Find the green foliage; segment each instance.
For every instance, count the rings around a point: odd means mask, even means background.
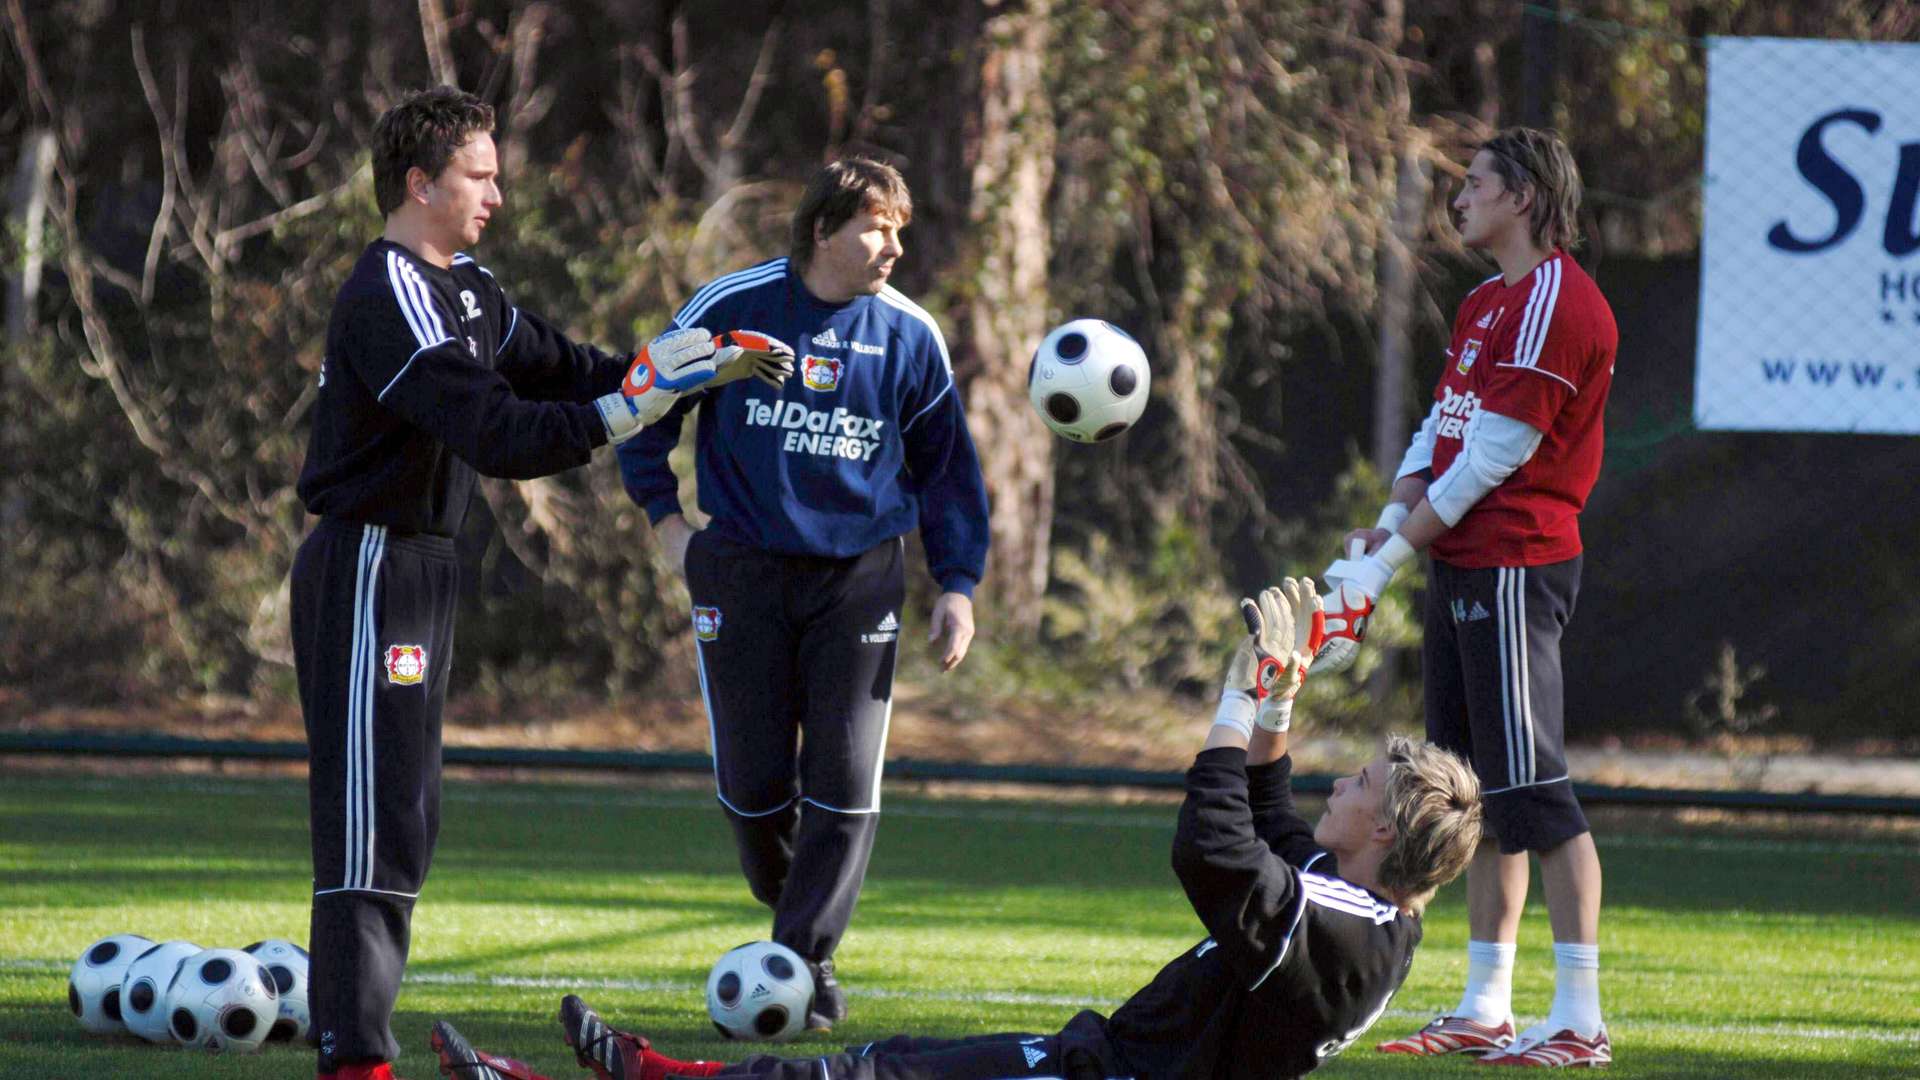
[[[705,970],[727,947],[766,936],[769,918],[741,883],[727,827],[710,794],[634,785],[484,785],[450,781],[434,872],[415,914],[413,951],[395,1022],[401,1076],[436,1076],[425,1038],[434,1019],[449,1019],[482,1048],[519,1057],[553,1078],[581,1075],[553,1025],[559,995],[578,991],[615,1023],[644,1032],[666,1053],[730,1061],[743,1047],[717,1040],[700,1004]],[[1910,901],[1915,852],[1894,834],[1821,834],[1631,818],[1610,823],[1598,840],[1607,868],[1605,999],[1620,1057],[1610,1075],[1685,1080],[1863,1080],[1911,1073],[1911,1004],[1920,992],[1920,930]],[[853,930],[836,955],[854,1012],[831,1036],[808,1036],[784,1048],[800,1058],[904,1031],[932,1036],[1055,1030],[1082,1006],[1108,1012],[1205,933],[1166,866],[1173,806],[935,801],[892,794]],[[304,785],[295,778],[11,775],[0,786],[0,1073],[10,1077],[268,1078],[312,1069],[310,1049],[277,1045],[257,1055],[215,1057],[83,1034],[64,1007],[67,966],[93,940],[117,931],[231,946],[271,936],[306,942],[309,893]],[[1472,1074],[1472,1062],[1408,1060],[1371,1052],[1370,1042],[1416,1026],[1457,999],[1468,933],[1463,886],[1442,890],[1424,918],[1424,943],[1406,983],[1372,1032],[1316,1076],[1418,1078]],[[1523,925],[1514,999],[1525,1020],[1545,1013],[1554,977],[1538,900]]]

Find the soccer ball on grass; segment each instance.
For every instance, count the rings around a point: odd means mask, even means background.
[[[788,1040],[804,1029],[814,987],[811,973],[803,959],[789,948],[772,942],[754,942],[731,949],[714,965],[707,982],[708,1012],[716,1028],[727,1038],[776,1042]]]
[[[121,993],[121,1011],[125,1025],[129,1031],[147,1041],[157,1043],[171,1043],[175,1041],[168,1029],[169,1010],[166,991],[181,963],[186,959],[203,951],[202,947],[191,942],[175,940],[152,946],[138,956],[126,972]]]
[[[182,961],[168,989],[169,1028],[175,1039],[184,1045],[216,1053],[226,1052],[247,1053],[259,1049],[279,1017],[277,989],[273,977],[256,957],[239,949],[218,948],[204,951]]]
[[[155,943],[138,934],[118,934],[101,939],[88,947],[74,963],[70,972],[68,1001],[71,1010],[84,1029],[95,1034],[115,1034],[127,1030],[122,1016],[120,995],[123,981],[130,966],[141,953]]]
[[[282,939],[270,939],[247,946],[244,951],[254,956],[263,964],[275,987],[279,1004],[278,1017],[268,1036],[268,1041],[298,1041],[304,1039],[310,1027],[310,1012],[308,1000],[309,958],[307,951],[296,943]]]
[[[1029,373],[1029,398],[1045,425],[1062,437],[1084,443],[1103,442],[1126,431],[1143,413],[1149,394],[1150,370],[1145,353],[1132,337],[1104,320],[1085,318],[1065,323],[1049,333],[1034,354]]]

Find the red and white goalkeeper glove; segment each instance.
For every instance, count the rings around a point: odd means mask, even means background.
[[[1347,558],[1335,560],[1322,575],[1329,591],[1325,605],[1327,640],[1314,659],[1323,672],[1336,673],[1349,669],[1355,661],[1380,597],[1400,566],[1414,554],[1414,548],[1396,532],[1372,555],[1365,555],[1365,541],[1357,539],[1351,541]]]
[[[1311,579],[1286,579],[1281,586],[1264,589],[1256,600],[1242,598],[1239,607],[1248,632],[1230,663],[1215,723],[1230,725],[1250,737],[1253,724],[1275,733],[1289,729],[1292,703],[1325,636],[1323,613]]]

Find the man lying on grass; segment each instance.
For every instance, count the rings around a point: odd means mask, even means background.
[[[1337,781],[1318,824],[1310,824],[1294,807],[1287,750],[1291,706],[1322,635],[1319,600],[1310,579],[1289,580],[1241,604],[1250,631],[1232,658],[1213,726],[1188,775],[1172,856],[1174,870],[1210,936],[1166,967],[1109,1018],[1083,1010],[1054,1035],[1008,1034],[944,1040],[903,1035],[826,1056],[790,1059],[761,1054],[736,1063],[675,1060],[655,1051],[641,1035],[610,1029],[579,997],[567,995],[559,1010],[563,1039],[599,1080],[664,1080],[668,1077],[740,1076],[792,1080],[896,1080],[1047,1077],[1058,1078],[1289,1077],[1305,1074],[1352,1043],[1381,1015],[1408,973],[1422,930],[1421,911],[1433,892],[1462,871],[1481,837],[1480,789],[1472,771],[1452,753],[1396,736],[1362,771]],[[521,1062],[476,1051],[444,1020],[431,1035],[444,1074],[457,1080],[545,1080]]]

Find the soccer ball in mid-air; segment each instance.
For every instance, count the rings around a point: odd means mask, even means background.
[[[256,1050],[266,1039],[278,1018],[278,1000],[274,980],[259,959],[239,949],[217,948],[203,951],[182,961],[168,990],[169,1028],[174,1038],[183,1045],[215,1053],[228,1052],[247,1053]]]
[[[174,1041],[168,1027],[167,989],[181,962],[203,951],[201,946],[187,941],[175,940],[152,946],[139,954],[127,971],[122,986],[120,1005],[124,1023],[130,1032],[150,1042],[169,1043]]]
[[[88,947],[72,965],[68,990],[70,1009],[85,1030],[95,1034],[113,1034],[126,1031],[122,1016],[120,995],[124,978],[133,961],[154,942],[138,934],[118,934],[101,939]]]
[[[305,949],[293,942],[282,939],[269,939],[247,946],[244,951],[256,957],[265,967],[275,986],[279,1004],[278,1017],[268,1036],[269,1041],[297,1041],[306,1037],[310,1024],[308,992],[309,955]]]
[[[709,1015],[721,1034],[729,1039],[784,1041],[803,1031],[814,989],[811,972],[800,956],[787,947],[772,942],[753,942],[728,951],[715,965],[706,984]]]
[[[1085,318],[1063,324],[1049,333],[1034,354],[1029,373],[1029,399],[1046,425],[1055,433],[1071,440],[1088,443],[1104,441],[1125,432],[1142,415],[1149,394],[1150,368],[1144,351],[1132,337],[1104,320]]]

